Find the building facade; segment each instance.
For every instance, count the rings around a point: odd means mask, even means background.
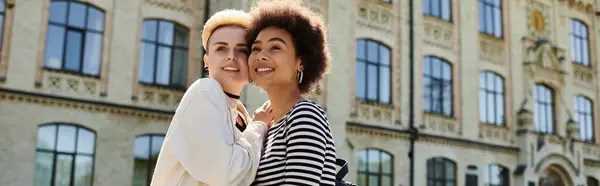
[[[327,21],[332,67],[318,94],[309,97],[325,107],[335,140],[338,156],[351,162],[347,181],[369,186],[410,185],[410,141],[414,139],[414,185],[508,185],[521,186],[544,185],[597,185],[600,178],[600,130],[598,126],[599,72],[600,0],[414,0],[414,36],[410,35],[409,0],[304,0]],[[217,11],[228,8],[249,10],[254,0],[1,0],[0,6],[0,185],[12,186],[33,185],[148,185],[155,161],[173,113],[187,86],[202,75],[201,29],[206,18]],[[267,100],[267,96],[255,87],[247,85],[241,98],[251,111]],[[410,101],[414,103],[414,131],[410,127]],[[414,74],[414,99],[410,98],[411,69]],[[411,53],[414,58],[414,68],[410,69]]]

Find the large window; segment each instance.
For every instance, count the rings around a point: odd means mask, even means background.
[[[553,134],[555,129],[554,126],[554,94],[551,88],[545,85],[541,84],[536,84],[534,88],[535,106],[534,118],[537,131],[542,133]]]
[[[428,56],[424,57],[423,72],[423,88],[424,86],[423,105],[425,112],[439,114],[447,116],[453,116],[452,79],[452,66],[446,61],[437,57]]]
[[[426,15],[434,17],[441,19],[445,21],[449,21],[449,23],[452,19],[452,17],[451,12],[452,14],[451,0],[423,0],[422,9],[423,7],[423,13]]]
[[[588,32],[588,28],[586,24],[580,21],[575,19],[570,19],[571,34],[570,32],[571,38],[571,57],[573,62],[586,66],[590,66],[589,41]]]
[[[600,186],[600,184],[598,180],[592,177],[587,177],[587,186]]]
[[[6,10],[6,0],[0,0],[0,50],[2,49],[3,41],[4,26],[5,22]]]
[[[356,96],[359,100],[371,101],[383,104],[391,104],[391,67],[390,69],[391,59],[390,48],[376,41],[365,39],[360,39],[356,41],[356,76],[355,80]]]
[[[164,135],[144,135],[136,137],[134,151],[135,151],[134,162],[134,171],[133,186],[149,186],[151,181],[151,180],[160,150],[164,139]]]
[[[35,175],[34,185],[37,186],[63,185],[68,186],[92,186],[93,174],[95,151],[95,144],[96,136],[95,132],[79,126],[62,124],[49,124],[38,127]]]
[[[480,32],[499,38],[503,38],[503,34],[502,7],[502,0],[478,0],[478,6],[479,28]]]
[[[53,0],[50,5],[50,13],[46,39],[45,56],[45,68],[59,70],[90,76],[99,76],[101,67],[104,25],[104,11],[87,4],[75,1],[63,1]]]
[[[454,162],[448,159],[439,157],[435,157],[427,160],[427,186],[456,186],[456,166]]]
[[[509,170],[506,168],[500,165],[496,164],[490,164],[484,167],[484,185],[487,186],[509,186]]]
[[[375,149],[364,149],[359,152],[358,157],[359,160],[358,165],[358,185],[365,186],[393,186],[393,157],[387,152]]]
[[[591,100],[583,96],[576,96],[574,99],[575,117],[575,121],[579,124],[580,134],[580,139],[584,141],[593,142],[594,140],[594,131],[593,122],[594,124],[593,115],[593,105]]]
[[[163,86],[171,88],[184,89],[187,85],[188,45],[188,37],[189,33],[188,29],[176,23],[170,21],[145,19],[143,23],[143,29],[139,62],[139,81],[144,84]]]
[[[480,122],[500,126],[505,126],[505,111],[504,104],[505,106],[504,95],[504,82],[503,78],[499,75],[495,73],[486,71],[479,74],[479,102],[480,118]]]

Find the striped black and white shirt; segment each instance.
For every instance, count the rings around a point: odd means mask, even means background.
[[[307,100],[303,100],[296,104],[286,115],[283,119],[269,129],[265,146],[259,165],[256,177],[253,185],[335,185],[336,164],[336,151],[334,142],[329,125],[324,111],[317,103]]]

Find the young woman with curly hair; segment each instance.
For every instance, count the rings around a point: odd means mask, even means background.
[[[250,76],[254,83],[268,94],[274,119],[270,127],[256,177],[253,185],[335,185],[336,177],[336,149],[328,121],[324,111],[321,106],[314,102],[304,99],[301,95],[313,92],[323,77],[329,71],[330,61],[327,47],[326,28],[320,17],[312,13],[309,8],[302,6],[298,1],[284,0],[277,1],[261,1],[249,12],[252,18],[248,29],[247,40],[251,44],[251,53],[248,59]]]

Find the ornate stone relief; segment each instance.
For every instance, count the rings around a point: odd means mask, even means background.
[[[429,132],[430,131],[437,133],[448,134],[461,134],[459,126],[460,127],[456,119],[447,117],[424,113],[424,119],[425,131]]]
[[[595,2],[594,1],[596,0],[560,0],[558,1],[568,3],[569,7],[586,13],[593,14],[595,13],[595,5],[594,7]]]
[[[184,93],[184,91],[169,89],[155,87],[151,86],[139,85],[136,95],[131,98],[135,103],[147,106],[157,107],[167,109],[175,109],[178,105]]]
[[[427,16],[423,16],[424,40],[425,43],[449,50],[452,50],[454,47],[454,25],[451,23],[434,18]]]
[[[42,87],[41,87],[44,92],[63,94],[70,96],[83,97],[101,97],[106,96],[104,90],[104,85],[100,79],[95,78],[69,74],[61,72],[48,71],[44,71],[44,76],[42,82]]]
[[[536,1],[529,1],[527,4],[527,18],[528,22],[527,26],[529,34],[528,35],[533,37],[540,38],[548,38],[551,34],[552,23],[551,20],[550,12],[552,9],[550,6],[544,3]]]
[[[587,66],[581,65],[576,63],[572,63],[572,71],[574,82],[574,84],[583,87],[593,90],[594,90],[595,84],[595,76],[594,69]]]
[[[508,128],[504,127],[491,125],[487,124],[481,124],[480,127],[480,138],[493,141],[497,141],[510,142],[511,138],[511,132]]]
[[[504,65],[505,55],[504,44],[504,40],[503,40],[486,35],[482,34],[480,36],[480,58],[484,61],[485,61],[501,65]]]
[[[191,3],[192,0],[145,0],[145,3],[154,6],[171,10],[178,12],[182,12],[189,15],[193,14],[193,10],[187,6],[187,5]]]
[[[358,15],[357,24],[360,26],[375,30],[391,36],[393,36],[393,23],[394,17],[392,11],[392,6],[388,5],[381,4],[376,1],[370,0],[361,0],[357,5],[358,10],[357,11]]]
[[[320,14],[325,21],[326,21],[327,17],[327,10],[328,0],[303,0],[303,3],[311,8],[311,10],[315,13]]]
[[[596,157],[596,158],[600,159],[600,146],[595,145],[591,144],[584,144],[583,148],[582,146],[583,151],[583,155],[586,156]]]
[[[369,122],[371,121],[384,124],[385,125],[389,125],[393,124],[393,114],[394,110],[392,105],[384,105],[372,103],[357,101],[358,103],[351,109],[351,113],[350,115],[353,120],[365,122]]]

